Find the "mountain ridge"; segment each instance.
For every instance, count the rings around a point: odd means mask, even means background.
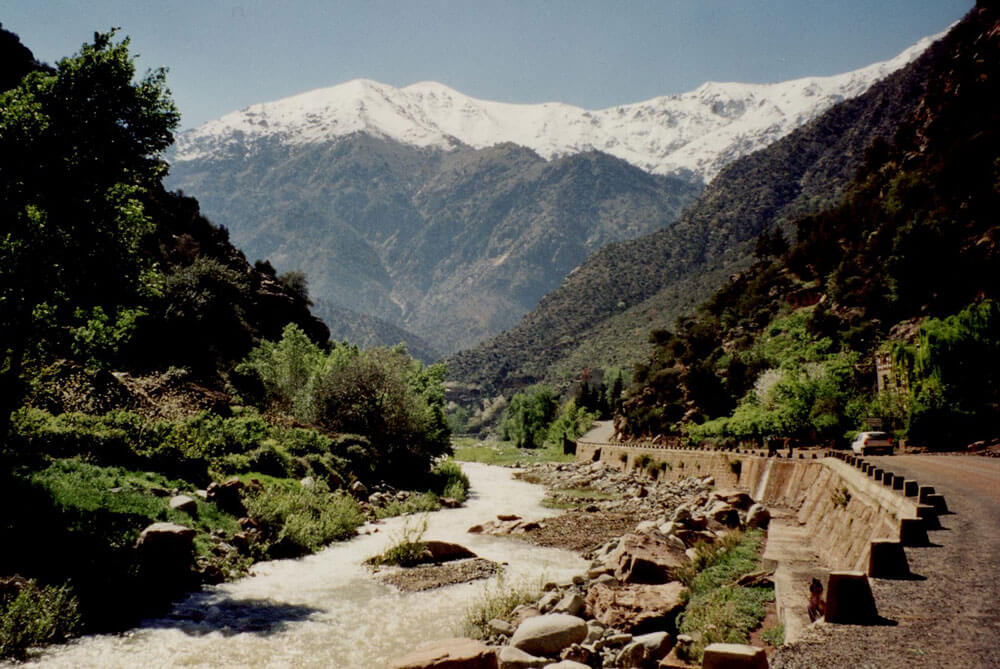
[[[593,150],[605,152],[651,173],[683,176],[707,183],[728,163],[782,137],[841,100],[860,95],[876,81],[916,58],[938,35],[922,39],[893,58],[845,73],[821,77],[805,77],[778,83],[707,82],[692,91],[593,111],[560,102],[516,104],[476,99],[437,82],[425,81],[398,88],[369,79],[355,79],[332,87],[317,89],[274,101],[252,105],[179,134],[173,162],[200,160],[243,150],[265,140],[298,145],[322,143],[360,131],[413,146],[437,148],[448,151],[464,146],[481,149],[508,141],[531,149],[547,160]]]

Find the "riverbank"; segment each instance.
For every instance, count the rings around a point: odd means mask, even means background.
[[[251,567],[252,576],[207,588],[175,603],[168,615],[147,620],[124,634],[90,636],[46,650],[32,658],[34,665],[48,667],[210,666],[214,667],[273,666],[369,668],[383,666],[389,659],[429,641],[457,634],[469,606],[481,596],[482,582],[461,584],[408,594],[381,582],[363,562],[391,545],[408,519],[398,517],[361,526],[359,536],[300,559],[263,562]],[[427,539],[461,543],[485,560],[505,565],[505,582],[534,584],[568,578],[585,570],[588,563],[570,552],[487,535],[468,535],[467,528],[495,517],[498,508],[542,522],[559,512],[541,505],[545,490],[513,478],[511,469],[463,463],[471,484],[469,498],[464,507],[428,513]]]

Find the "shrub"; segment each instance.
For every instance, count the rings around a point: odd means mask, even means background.
[[[531,585],[526,583],[510,586],[502,574],[498,578],[486,584],[479,598],[472,603],[464,616],[461,633],[466,636],[478,639],[488,639],[492,634],[489,625],[490,621],[497,618],[507,619],[517,606],[537,601],[541,591],[539,585]]]
[[[80,619],[77,601],[68,585],[39,587],[35,581],[30,580],[15,594],[0,595],[0,658],[24,659],[25,651],[30,647],[63,641],[77,632],[80,626]]]
[[[783,624],[779,623],[771,627],[765,628],[762,633],[762,638],[765,642],[774,647],[778,647],[784,644],[785,636],[785,628]]]
[[[441,496],[455,499],[462,503],[466,500],[470,484],[469,480],[456,461],[449,459],[438,463],[432,471],[433,482],[433,491],[439,492]]]
[[[386,565],[395,565],[405,567],[412,566],[419,563],[422,559],[428,545],[422,539],[427,527],[427,520],[426,515],[418,524],[412,525],[407,521],[401,529],[394,544],[380,554],[370,558],[365,562],[373,567],[378,567]]]

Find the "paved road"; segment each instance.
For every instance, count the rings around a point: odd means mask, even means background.
[[[932,546],[906,549],[911,570],[923,580],[871,580],[879,612],[891,624],[868,627],[822,624],[811,629],[798,646],[779,650],[770,664],[775,669],[845,667],[853,669],[906,667],[977,668],[1000,667],[1000,460],[969,456],[910,456],[868,458],[883,468],[933,487],[945,496],[951,513],[940,518],[944,529],[930,532]]]

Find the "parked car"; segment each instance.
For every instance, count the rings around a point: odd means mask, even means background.
[[[878,431],[868,431],[859,433],[856,439],[851,445],[852,450],[856,453],[863,456],[868,455],[882,454],[891,455],[893,452],[893,445],[891,436],[884,432]]]

